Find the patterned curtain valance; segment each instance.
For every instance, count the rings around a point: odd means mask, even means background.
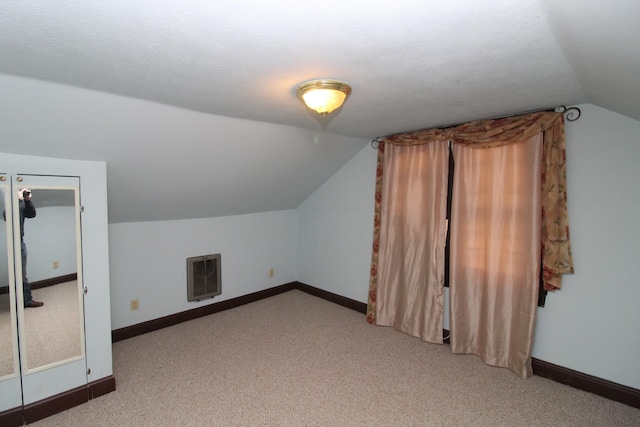
[[[537,112],[524,115],[495,119],[475,121],[444,129],[437,128],[389,136],[381,139],[380,142],[404,146],[418,145],[434,141],[449,141],[475,148],[485,148],[496,147],[524,140],[550,128],[556,120],[563,120],[563,114],[559,112]]]

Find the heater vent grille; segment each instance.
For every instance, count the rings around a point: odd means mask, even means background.
[[[221,254],[207,255],[187,258],[187,287],[188,301],[198,301],[214,297],[221,294]]]

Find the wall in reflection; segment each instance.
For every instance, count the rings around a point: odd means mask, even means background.
[[[63,196],[56,195],[54,200],[60,200],[56,206],[46,199],[54,190],[43,190],[33,189],[33,200],[37,210],[37,217],[25,220],[25,241],[28,246],[29,257],[28,274],[31,283],[76,272],[75,221],[73,201],[67,195]],[[0,260],[0,287],[7,286],[8,271],[6,238],[6,228],[4,223],[0,230]],[[53,261],[58,261],[59,267],[54,270]],[[58,195],[64,191],[55,191]]]

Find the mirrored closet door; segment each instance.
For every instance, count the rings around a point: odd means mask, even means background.
[[[18,345],[18,331],[16,305],[15,279],[14,274],[12,216],[11,182],[7,174],[0,174],[0,193],[4,221],[0,227],[0,371],[0,412],[22,406],[22,397]]]
[[[13,174],[3,182],[5,212],[10,212],[5,223],[7,246],[6,262],[9,285],[7,319],[7,335],[11,340],[11,352],[3,350],[0,366],[13,362],[14,368],[6,368],[7,387],[16,388],[13,379],[17,378],[23,405],[27,405],[71,389],[88,384],[85,351],[81,233],[80,185],[78,177],[57,177]],[[45,304],[38,307],[38,301]]]

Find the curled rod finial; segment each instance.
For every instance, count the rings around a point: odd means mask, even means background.
[[[382,138],[380,137],[376,137],[371,142],[371,144],[372,148],[377,149],[378,149],[379,145],[382,141]]]
[[[556,108],[556,111],[566,115],[566,119],[569,121],[575,121],[579,119],[581,115],[581,110],[577,107],[572,107],[560,106]]]

